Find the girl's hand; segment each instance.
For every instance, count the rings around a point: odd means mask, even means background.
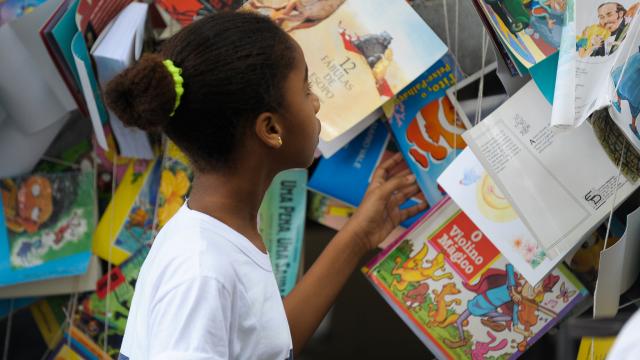
[[[371,250],[381,243],[401,222],[415,215],[427,207],[426,201],[402,210],[398,207],[411,197],[419,193],[419,188],[415,181],[415,177],[408,169],[395,175],[390,175],[390,171],[403,161],[402,155],[399,153],[379,166],[375,172],[361,204],[353,216],[345,226],[361,244],[364,250]]]

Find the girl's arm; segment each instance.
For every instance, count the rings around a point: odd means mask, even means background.
[[[392,177],[388,176],[390,170],[403,160],[400,153],[382,164],[375,172],[370,185],[359,208],[343,229],[336,234],[316,261],[293,290],[283,301],[292,336],[294,353],[298,353],[316,329],[326,314],[350,275],[355,269],[363,255],[383,241],[398,224],[426,208],[426,203],[402,210],[398,207],[419,191],[415,178],[408,170]]]

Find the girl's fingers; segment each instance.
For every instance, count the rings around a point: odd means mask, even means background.
[[[426,202],[422,202],[407,208],[399,211],[399,222],[401,222],[405,220],[414,216],[427,208],[427,206],[428,206]]]
[[[420,192],[420,189],[418,185],[414,183],[400,190],[393,195],[389,203],[390,207],[396,207],[400,205],[412,197]]]
[[[402,153],[396,153],[395,155],[378,166],[373,175],[371,183],[377,185],[384,183],[391,169],[392,169],[400,163],[402,162]]]
[[[376,195],[383,199],[389,199],[394,192],[402,189],[407,186],[415,184],[415,175],[411,174],[402,176],[400,175],[396,176],[390,179],[381,185],[376,190]]]

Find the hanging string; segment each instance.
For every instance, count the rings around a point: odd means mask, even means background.
[[[10,342],[12,326],[12,321],[14,309],[14,299],[10,299],[9,302],[9,310],[6,328],[3,356],[3,360],[7,360],[8,358],[8,354]]]
[[[169,145],[169,141],[167,139],[166,135],[163,134],[161,138],[162,159],[160,177],[160,189],[162,180],[162,170],[165,168],[167,160],[167,150]],[[151,242],[152,244],[157,234],[156,229],[158,225],[157,213],[159,208],[159,193],[156,198],[156,202],[154,206],[154,212],[153,216],[152,231]]]
[[[81,168],[82,167],[78,164],[51,157],[44,155],[46,156],[42,156],[42,160],[43,160],[60,165],[61,165],[72,168],[77,170]]]
[[[448,18],[447,1],[449,0],[442,0],[444,15],[445,35],[446,37],[447,47],[451,48],[450,45],[450,40],[449,23]]]
[[[482,38],[482,46],[481,53],[482,51],[481,60],[481,66],[478,90],[477,106],[476,107],[474,122],[473,126],[476,126],[481,119],[482,113],[482,107],[484,88],[484,80],[485,74],[486,58],[488,49],[489,41],[487,34],[483,27]]]
[[[107,348],[109,332],[110,306],[110,298],[111,282],[112,260],[112,250],[114,245],[115,239],[113,239],[114,219],[113,220],[114,212],[111,212],[109,219],[109,243],[107,267],[107,284],[105,300],[105,315],[103,351],[108,354]],[[112,162],[111,196],[112,202],[115,201],[116,181],[116,175],[118,156],[114,151]],[[113,207],[115,208],[115,202]]]

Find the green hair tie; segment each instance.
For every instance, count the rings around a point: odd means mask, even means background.
[[[175,92],[176,96],[175,103],[173,110],[169,116],[172,117],[174,114],[180,103],[181,97],[184,93],[184,89],[182,85],[184,81],[181,75],[182,69],[175,66],[172,60],[167,59],[162,62],[165,66],[172,76],[174,82],[175,88]]]

